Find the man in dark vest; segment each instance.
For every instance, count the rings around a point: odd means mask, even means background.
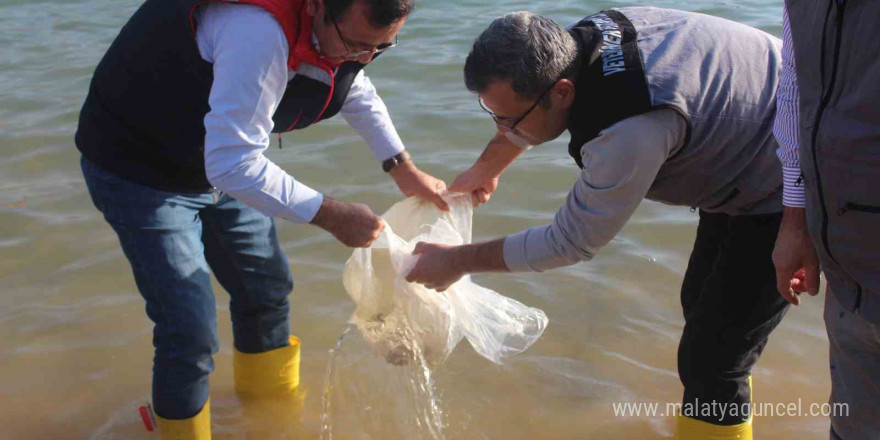
[[[880,21],[880,3],[866,0],[825,0],[821,1],[786,1],[783,23],[783,68],[778,98],[778,113],[774,130],[779,142],[784,177],[784,214],[774,254],[780,293],[794,305],[801,303],[796,291],[819,294],[819,264],[827,280],[824,317],[830,346],[831,394],[831,440],[880,439],[880,258],[880,104],[880,40],[875,37]]]
[[[541,271],[590,259],[617,234],[644,198],[674,205],[700,208],[697,236],[681,291],[685,325],[678,352],[679,375],[684,386],[682,413],[678,420],[678,439],[752,439],[751,370],[789,305],[777,292],[771,254],[781,218],[782,177],[775,154],[777,144],[771,132],[781,60],[779,40],[754,28],[707,15],[654,8],[625,8],[593,14],[565,30],[549,19],[526,12],[513,13],[495,20],[476,40],[464,68],[466,87],[479,95],[481,105],[494,118],[498,131],[476,163],[456,179],[450,190],[472,193],[476,203],[486,202],[497,186],[500,175],[525,149],[571,132],[569,152],[582,173],[552,223],[489,242],[453,247],[420,243],[413,252],[422,256],[407,278],[441,291],[465,274],[480,272]],[[702,411],[707,404],[716,410]]]
[[[210,278],[212,270],[229,295],[234,337],[234,372],[236,391],[242,396],[293,395],[299,383],[299,339],[289,336],[288,297],[294,283],[271,216],[325,228],[346,246],[369,246],[385,224],[365,205],[332,200],[295,179],[262,155],[270,143],[270,134],[305,128],[340,112],[362,137],[385,172],[389,173],[404,194],[418,196],[447,209],[440,196],[446,184],[415,168],[394,128],[386,108],[362,69],[380,52],[397,44],[397,34],[413,6],[413,0],[241,0],[234,3],[208,0],[147,0],[125,25],[97,67],[80,118],[75,144],[82,153],[82,168],[91,197],[119,238],[154,326],[153,401],[162,438],[210,438],[209,377],[218,347],[215,305]]]

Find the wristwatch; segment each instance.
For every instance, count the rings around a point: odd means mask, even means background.
[[[387,173],[391,171],[395,167],[401,163],[411,160],[411,155],[405,150],[401,152],[382,162],[382,167],[383,171]]]

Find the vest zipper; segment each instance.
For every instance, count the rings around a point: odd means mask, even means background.
[[[835,18],[836,24],[836,36],[833,55],[831,77],[827,88],[824,92],[814,120],[811,139],[811,146],[812,158],[816,179],[816,184],[822,217],[821,238],[822,245],[832,261],[839,265],[830,248],[828,236],[828,228],[829,220],[828,211],[824,197],[817,155],[817,137],[824,112],[829,102],[836,83],[842,32],[843,16],[845,11],[846,1],[829,0],[830,3],[826,13],[826,22],[832,8],[836,4],[837,13]],[[857,314],[862,298],[862,286],[854,280],[857,287],[857,293],[854,310]],[[822,64],[819,68],[824,71],[824,59],[825,47],[824,42],[827,29],[827,24],[823,27],[822,44]]]
[[[330,77],[330,89],[327,98],[321,111],[315,119],[315,122],[318,122],[326,111],[333,97],[335,90],[335,74],[338,68],[338,67],[333,69],[327,68],[327,72],[329,73]]]
[[[292,131],[299,121],[304,111],[300,111],[296,118],[293,122],[286,130],[287,131]],[[280,132],[277,134],[278,138],[278,143],[279,151],[280,149],[281,151],[283,142],[282,141],[282,133]]]
[[[303,111],[301,110],[293,122],[288,127],[285,131],[292,131],[302,117]],[[279,140],[281,136],[281,133],[279,133]]]
[[[850,202],[846,202],[844,206],[838,210],[838,215],[843,215],[849,211],[865,212],[867,213],[880,214],[880,206],[872,206],[859,204]]]

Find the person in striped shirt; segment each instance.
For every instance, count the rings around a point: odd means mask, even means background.
[[[783,19],[783,65],[777,97],[777,114],[774,127],[784,178],[784,214],[773,255],[779,293],[793,305],[800,304],[799,292],[817,295],[820,289],[820,267],[827,281],[824,316],[829,342],[832,391],[831,440],[880,439],[880,330],[880,190],[880,83],[879,40],[874,36],[880,23],[880,3],[864,0],[787,1]]]

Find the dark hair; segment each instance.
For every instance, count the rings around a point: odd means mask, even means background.
[[[352,4],[356,1],[361,1],[365,2],[368,12],[368,20],[369,24],[377,28],[385,28],[391,26],[411,13],[415,5],[415,0],[324,0],[324,4],[329,13],[324,17],[325,21],[329,24],[330,14],[338,20],[341,20],[344,14],[350,9]]]
[[[577,74],[578,60],[578,45],[569,32],[548,18],[526,12],[516,12],[501,17],[493,21],[475,41],[465,63],[464,70],[465,84],[469,91],[480,93],[487,89],[494,80],[510,80],[513,91],[525,98],[535,99],[560,79],[573,77]],[[549,97],[544,97],[543,105],[549,105]]]

